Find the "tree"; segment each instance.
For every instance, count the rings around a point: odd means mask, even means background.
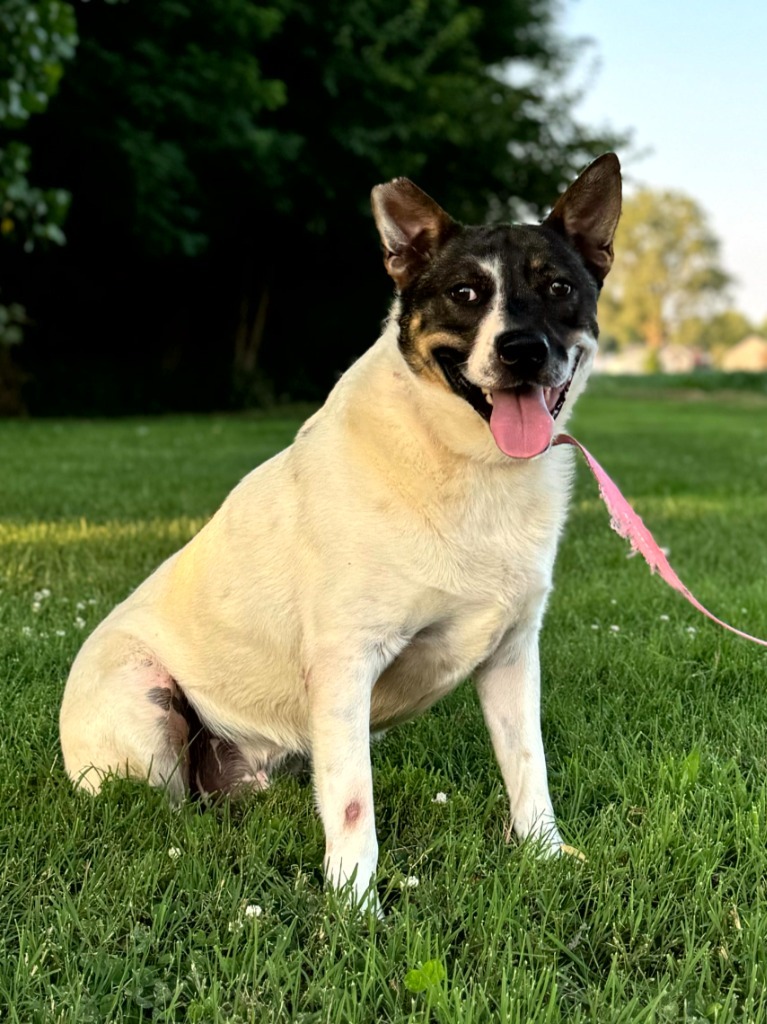
[[[78,8],[81,49],[54,103],[29,136],[49,175],[63,181],[74,195],[67,253],[43,258],[22,276],[38,324],[29,349],[38,402],[52,408],[62,401],[102,401],[108,409],[175,404],[220,405],[231,400],[232,377],[242,401],[268,376],[277,392],[317,398],[375,334],[386,307],[388,284],[380,267],[367,198],[372,184],[399,174],[411,175],[458,217],[471,220],[513,215],[523,203],[540,212],[588,160],[618,141],[577,125],[563,82],[570,57],[554,29],[555,0],[495,0],[473,5],[457,0],[266,0],[155,0],[108,7],[95,2]],[[113,374],[115,353],[130,352],[130,365]],[[514,84],[507,70],[525,66],[525,85]],[[62,373],[75,381],[69,389],[59,387]]]
[[[70,6],[57,0],[4,0],[0,10],[0,246],[21,246],[27,254],[44,243],[62,244],[65,238],[61,229],[69,204],[69,194],[61,189],[42,189],[29,182],[30,149],[15,137],[31,116],[42,112],[57,89],[65,61],[72,59],[77,41],[74,13]],[[22,407],[19,389],[23,378],[11,358],[10,348],[21,341],[27,319],[24,307],[17,303],[5,305],[0,302],[0,411],[19,411]]]
[[[642,342],[654,351],[672,339],[682,324],[692,318],[709,319],[725,299],[730,279],[719,264],[719,242],[711,230],[704,212],[694,199],[682,193],[643,188],[626,200],[615,240],[616,260],[600,310],[600,322],[603,333],[623,344]]]
[[[716,353],[732,347],[754,332],[753,326],[747,317],[736,309],[727,309],[707,319],[695,317],[682,321],[675,333],[673,340],[678,344],[697,347]]]
[[[24,126],[32,115],[42,113],[58,87],[65,62],[73,57],[77,41],[74,13],[71,6],[58,0],[4,0],[0,13],[0,149],[0,234],[6,242],[21,244],[28,253],[40,242],[49,241],[60,244],[64,241],[61,225],[66,214],[69,197],[63,190],[45,190],[32,186],[28,179],[30,160],[29,148],[14,138],[14,133]]]

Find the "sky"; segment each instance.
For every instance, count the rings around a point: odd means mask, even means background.
[[[629,152],[620,153],[627,182],[684,191],[700,203],[722,245],[722,265],[738,280],[732,290],[733,305],[758,324],[767,320],[767,3],[761,0],[564,0],[560,29],[568,38],[590,36],[594,45],[586,46],[572,81],[586,86],[586,96],[575,111],[580,121],[592,127],[633,128],[634,160]]]

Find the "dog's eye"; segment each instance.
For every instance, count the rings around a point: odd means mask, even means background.
[[[558,278],[552,282],[549,289],[551,294],[557,297],[563,297],[569,295],[572,291],[572,286],[567,282]]]
[[[469,285],[464,283],[459,283],[450,288],[449,293],[452,300],[458,304],[467,305],[475,304],[479,302],[479,296],[475,289]]]

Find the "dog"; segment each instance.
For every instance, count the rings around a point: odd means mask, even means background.
[[[613,239],[622,206],[619,158],[608,152],[586,168],[538,225],[463,226],[405,177],[374,188],[373,211],[396,296],[381,337],[340,379],[322,408],[301,427],[293,444],[244,478],[198,535],[164,563],[101,623],[81,648],[68,677],[59,719],[65,769],[75,783],[95,793],[109,774],[141,778],[173,797],[263,790],[274,768],[294,754],[309,755],[326,842],[325,879],[357,903],[374,906],[377,853],[369,737],[423,712],[471,676],[508,793],[513,832],[556,854],[562,843],[550,798],[541,732],[538,638],[571,489],[572,451],[552,445],[585,385],[597,346],[597,298],[613,260]]]

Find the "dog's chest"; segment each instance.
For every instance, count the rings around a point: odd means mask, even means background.
[[[453,689],[472,672],[475,667],[492,656],[508,630],[508,611],[498,606],[485,606],[457,611],[420,629],[394,661],[383,673],[374,687],[372,698],[372,720],[375,727],[385,727],[419,714]]]
[[[408,567],[425,591],[422,599],[427,605],[434,601],[437,619],[462,622],[474,615],[481,620],[496,613],[511,622],[525,613],[527,604],[549,586],[559,536],[566,514],[568,488],[547,486],[549,480],[543,477],[518,488],[482,486],[484,479],[452,504],[444,503],[432,529],[413,534],[408,551]]]
[[[416,715],[447,694],[485,662],[512,636],[537,629],[550,584],[557,543],[566,509],[566,496],[555,493],[543,501],[533,488],[509,501],[506,496],[486,490],[469,504],[460,519],[441,531],[410,549],[409,570],[418,582],[410,597],[415,619],[408,641],[373,690],[373,726],[383,727]]]
[[[417,629],[391,665],[384,671],[374,687],[372,701],[372,719],[374,727],[384,727],[420,714],[471,675],[477,667],[490,660],[504,643],[519,630],[536,629],[548,588],[548,575],[545,571],[505,572],[496,564],[496,572],[488,573],[481,586],[474,577],[474,593],[431,595],[431,620]]]

